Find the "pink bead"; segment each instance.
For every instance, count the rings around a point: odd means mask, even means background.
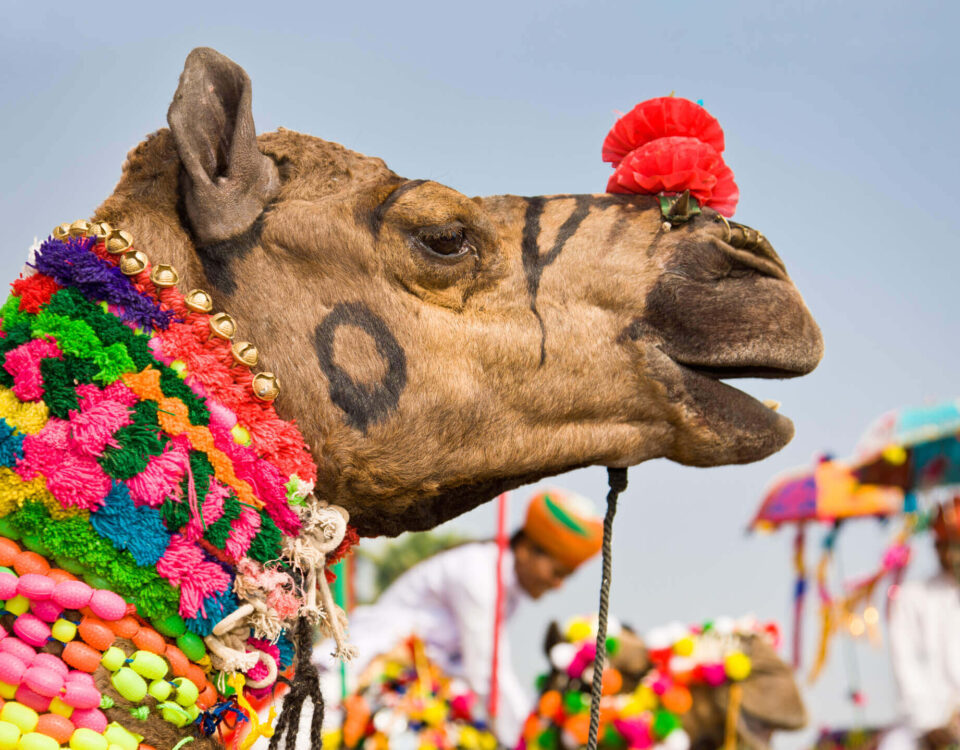
[[[36,656],[36,651],[30,646],[14,636],[9,636],[0,642],[0,652],[7,653],[15,656],[29,666],[33,661]]]
[[[62,675],[55,671],[41,666],[32,665],[25,672],[23,676],[24,683],[32,690],[39,695],[53,698],[52,697],[59,694],[64,685],[64,679]]]
[[[52,594],[53,601],[63,608],[78,610],[84,608],[89,603],[93,593],[93,589],[87,584],[78,580],[69,580],[57,583]]]
[[[62,608],[50,599],[36,601],[31,601],[31,611],[39,618],[45,622],[52,623],[56,621],[60,616],[62,612]]]
[[[101,698],[100,692],[95,688],[78,681],[65,682],[65,687],[64,692],[61,698],[63,702],[75,708],[95,708],[99,706]]]
[[[89,606],[93,613],[105,621],[115,621],[120,619],[126,615],[127,606],[125,601],[116,593],[103,589],[99,589],[94,592],[90,601]]]
[[[75,683],[95,687],[95,683],[93,675],[77,670],[72,670],[65,676],[65,682],[70,683]]]
[[[55,587],[55,582],[45,575],[28,573],[20,577],[18,581],[17,593],[33,600],[42,600],[49,599]]]
[[[21,684],[15,695],[16,701],[20,702],[38,712],[45,712],[48,708],[51,702],[51,698],[37,693],[24,684]]]
[[[9,685],[19,685],[27,666],[20,658],[8,653],[4,653],[0,658],[0,681]]]
[[[713,664],[706,664],[701,667],[701,671],[704,681],[709,685],[715,687],[723,684],[726,680],[726,671],[723,664],[715,663]]]
[[[106,717],[99,708],[88,708],[86,709],[77,709],[71,714],[70,719],[76,728],[87,728],[101,734],[105,731],[108,723]]]
[[[68,676],[69,670],[68,666],[63,662],[61,658],[53,654],[47,653],[38,653],[35,657],[30,667],[42,667],[53,671],[65,678]]]
[[[13,574],[5,572],[0,572],[0,600],[6,600],[12,598],[16,595],[19,580],[17,576]]]
[[[49,626],[37,617],[29,613],[25,613],[17,617],[13,624],[14,631],[19,638],[31,646],[41,647],[48,641],[51,636],[51,631]]]

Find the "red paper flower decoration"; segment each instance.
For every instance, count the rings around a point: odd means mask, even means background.
[[[709,206],[725,216],[732,216],[739,198],[739,192],[730,169],[721,156],[724,146],[723,132],[717,120],[698,104],[682,98],[662,97],[642,102],[615,124],[603,143],[602,160],[611,162],[615,170],[608,183],[607,192],[649,194],[690,192],[702,205]]]

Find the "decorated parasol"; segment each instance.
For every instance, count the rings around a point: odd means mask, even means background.
[[[857,476],[861,481],[899,487],[907,492],[906,505],[908,510],[916,509],[915,491],[960,483],[960,398],[935,404],[904,408],[888,412],[877,418],[868,428],[857,444],[854,458]]]
[[[899,487],[863,483],[853,462],[822,457],[813,466],[791,470],[775,478],[769,486],[749,526],[750,530],[775,530],[786,524],[795,524],[794,553],[795,578],[792,653],[794,667],[799,668],[802,661],[801,647],[803,614],[809,575],[805,558],[807,529],[811,524],[827,526],[821,542],[821,555],[813,574],[820,606],[821,622],[819,642],[814,663],[810,672],[811,681],[816,679],[826,661],[832,637],[842,629],[855,637],[866,635],[875,643],[878,639],[879,610],[870,602],[881,581],[889,578],[898,583],[910,556],[906,543],[916,524],[909,514],[883,554],[877,570],[859,579],[842,583],[842,594],[833,594],[828,583],[832,567],[840,565],[837,556],[837,538],[844,522],[859,518],[888,519],[902,515],[904,507],[904,491]],[[863,704],[853,650],[849,654],[849,695],[855,706]]]
[[[750,525],[751,529],[776,528],[783,524],[809,521],[832,522],[837,520],[858,517],[880,517],[895,514],[903,508],[903,492],[895,487],[862,484],[849,463],[823,457],[811,468],[795,469],[774,479],[764,496],[760,507]]]

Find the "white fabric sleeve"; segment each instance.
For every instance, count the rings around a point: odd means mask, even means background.
[[[451,571],[453,580],[449,581],[449,602],[456,621],[460,639],[464,678],[485,706],[489,698],[493,647],[493,637],[496,597],[495,562],[491,559],[490,570],[463,570]],[[509,747],[515,746],[528,705],[524,693],[512,668],[506,630],[504,626],[501,632],[498,678],[498,714],[496,733],[501,742]]]
[[[889,625],[889,637],[892,665],[906,721],[910,728],[919,734],[947,724],[950,718],[949,697],[934,665],[941,655],[931,652],[937,650],[937,644],[925,642],[923,623],[925,591],[922,587],[904,586],[892,603]]]

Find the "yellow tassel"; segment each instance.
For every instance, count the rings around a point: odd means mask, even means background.
[[[271,705],[267,721],[263,723],[260,722],[258,714],[243,694],[245,679],[242,674],[234,673],[227,680],[228,685],[234,688],[239,706],[245,711],[250,723],[250,731],[240,745],[238,750],[248,750],[260,737],[271,738],[274,734],[273,723],[276,717],[276,709]]]
[[[736,750],[737,746],[737,727],[742,699],[742,685],[738,682],[734,682],[730,684],[725,727],[725,736],[723,750]]]

